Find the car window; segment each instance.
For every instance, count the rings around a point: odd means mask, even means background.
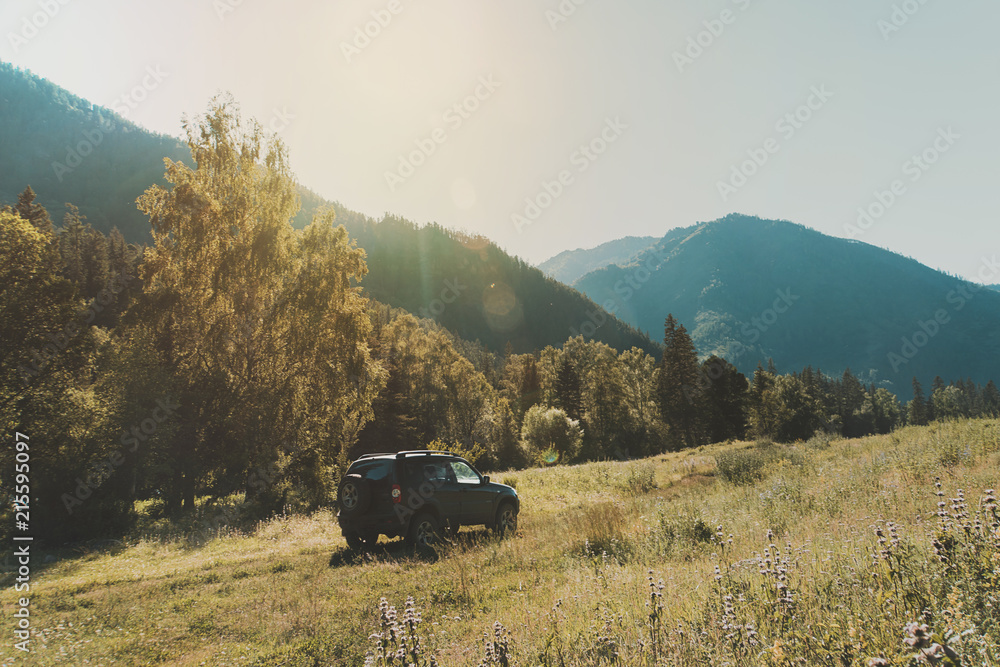
[[[450,466],[458,483],[463,484],[480,484],[481,478],[468,464],[460,461],[451,461]]]
[[[433,482],[455,482],[455,477],[452,471],[444,462],[438,461],[431,461],[423,464],[422,469],[424,479]]]
[[[362,478],[374,481],[381,481],[390,477],[392,470],[392,460],[375,460],[360,463],[353,467],[350,472],[360,474]]]

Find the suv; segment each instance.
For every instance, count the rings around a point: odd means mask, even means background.
[[[349,547],[358,550],[374,545],[380,535],[391,537],[403,536],[413,546],[428,547],[439,540],[443,530],[455,535],[461,525],[484,525],[502,535],[516,532],[519,502],[516,491],[510,486],[491,482],[489,477],[481,475],[468,461],[450,452],[419,450],[394,453],[368,454],[356,460],[349,468],[339,486],[337,519]]]

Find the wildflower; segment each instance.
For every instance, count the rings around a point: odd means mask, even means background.
[[[928,648],[931,644],[929,627],[925,624],[919,624],[916,622],[912,622],[905,625],[905,630],[908,636],[904,639],[904,643],[913,648],[918,649]]]

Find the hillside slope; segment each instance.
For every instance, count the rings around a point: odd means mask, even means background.
[[[609,266],[586,275],[573,285],[625,321],[656,336],[667,313],[673,313],[691,332],[700,355],[721,354],[748,374],[759,363],[773,357],[780,371],[799,370],[808,365],[836,374],[849,367],[865,380],[884,382],[906,396],[912,375],[928,383],[936,374],[949,379],[970,377],[981,382],[1000,377],[1000,294],[963,282],[894,253],[862,243],[834,238],[792,223],[732,215],[720,220],[673,231],[626,266]]]
[[[628,264],[635,255],[656,243],[659,239],[655,237],[624,237],[590,249],[580,249],[564,251],[537,266],[546,274],[566,284],[571,284],[589,272],[614,264],[621,265]]]
[[[970,526],[984,515],[984,489],[995,489],[1000,461],[1000,421],[962,421],[926,426],[859,440],[819,440],[785,449],[736,442],[627,462],[604,462],[503,473],[496,479],[515,484],[522,501],[518,535],[500,541],[481,528],[466,527],[435,554],[423,556],[385,539],[372,554],[351,555],[328,509],[310,516],[283,515],[258,523],[238,504],[204,505],[202,522],[172,535],[150,505],[147,531],[114,546],[78,545],[53,553],[32,549],[32,664],[210,665],[362,665],[380,627],[378,601],[383,596],[402,613],[406,596],[412,596],[424,617],[417,630],[441,667],[476,667],[483,657],[483,635],[496,620],[511,631],[511,664],[701,665],[731,661],[733,642],[722,623],[724,595],[736,599],[728,613],[742,626],[754,627],[761,644],[739,664],[831,664],[862,665],[881,652],[899,665],[907,664],[904,625],[928,610],[942,635],[950,617],[974,628],[957,647],[967,665],[996,664],[975,656],[997,655],[996,578],[991,578],[1000,543]],[[784,564],[798,622],[790,622],[775,602],[777,572],[763,569],[768,550]],[[945,498],[955,498],[945,533],[956,554],[946,566],[934,552],[941,535],[935,483],[939,476]],[[11,565],[0,598],[6,609],[18,603]],[[650,623],[651,578],[661,596],[660,622]],[[738,479],[736,466],[767,462],[752,479]],[[780,647],[788,662],[754,659],[772,646]],[[876,554],[891,548],[894,577]],[[652,658],[651,633],[670,660]],[[874,523],[901,541],[879,542]],[[824,628],[854,628],[855,642]],[[0,651],[13,664],[16,651],[9,642]],[[591,662],[594,655],[620,656],[617,661]],[[967,531],[952,514],[966,513]],[[897,586],[916,593],[900,597]]]
[[[337,211],[337,219],[368,254],[369,274],[361,285],[377,300],[435,320],[465,339],[480,342],[499,352],[510,342],[516,352],[529,352],[549,345],[558,346],[580,331],[623,351],[635,346],[657,355],[659,347],[644,335],[602,312],[600,308],[575,290],[545,276],[539,270],[505,253],[486,239],[466,237],[435,226],[421,227],[392,216],[379,223],[299,186],[302,208],[294,222],[299,228],[308,223],[319,208],[329,205]],[[136,209],[135,199],[153,183],[163,184],[163,157],[192,163],[187,147],[175,138],[152,134],[105,108],[96,106],[46,80],[0,62],[0,100],[5,111],[0,130],[0,204],[13,204],[24,187],[30,184],[56,224],[61,222],[64,202],[76,204],[94,227],[108,233],[116,225],[128,241],[144,243],[150,241],[148,220]],[[78,165],[66,171],[52,164],[66,162],[67,148],[84,145]]]
[[[26,185],[31,185],[57,225],[61,220],[66,201],[75,204],[94,226],[106,232],[116,225],[129,241],[148,240],[148,220],[136,209],[135,200],[152,183],[163,185],[163,157],[190,162],[190,152],[178,139],[151,133],[106,108],[94,105],[40,77],[0,61],[0,106],[3,110],[3,121],[0,125],[0,202],[13,202]]]

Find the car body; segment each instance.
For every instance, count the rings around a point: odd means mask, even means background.
[[[492,482],[465,459],[447,451],[416,450],[393,453],[367,454],[355,460],[341,480],[338,492],[338,523],[350,547],[357,549],[374,544],[380,535],[405,538],[416,546],[428,546],[439,540],[445,530],[453,534],[463,525],[483,525],[502,534],[515,532],[520,505],[518,495],[512,487]]]

